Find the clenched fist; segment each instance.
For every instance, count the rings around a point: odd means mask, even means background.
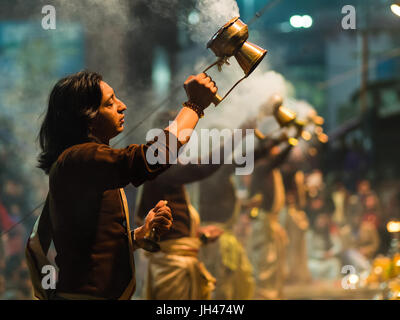
[[[205,73],[201,73],[196,76],[192,75],[188,77],[184,84],[185,91],[188,97],[188,101],[193,103],[202,108],[203,110],[209,106],[213,100],[218,89],[217,88],[214,81]]]
[[[146,237],[148,237],[152,229],[154,228],[158,236],[166,232],[171,228],[173,219],[172,217],[171,210],[167,205],[167,201],[161,199],[157,204],[152,210],[150,210],[145,219],[144,225],[140,227],[135,230],[135,238],[140,241]]]

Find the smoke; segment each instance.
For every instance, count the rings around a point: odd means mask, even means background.
[[[150,0],[145,1],[146,6],[154,13],[159,16],[166,18],[172,18],[176,16],[178,9],[177,11],[179,4],[179,0]]]
[[[225,100],[216,107],[212,105],[205,111],[206,115],[199,124],[199,128],[212,127],[216,125],[231,128],[239,128],[243,122],[249,119],[257,117],[261,106],[264,105],[273,94],[278,94],[282,96],[284,100],[289,97],[293,97],[293,87],[282,75],[274,71],[268,70],[260,64],[259,68],[252,73],[249,77],[244,80],[227,96]],[[219,93],[222,97],[237,79],[238,81],[243,75],[242,71],[235,70],[225,72],[230,75],[235,74],[231,77],[225,77],[224,69],[216,82],[219,89]],[[230,68],[230,65],[223,68]]]
[[[130,12],[131,5],[129,0],[109,0],[105,1],[97,0],[83,0],[79,1],[55,0],[53,4],[56,9],[57,15],[57,20],[61,22],[60,28],[68,28],[68,22],[81,24],[85,35],[85,39],[90,40],[84,45],[88,48],[87,52],[86,67],[97,71],[103,74],[104,78],[109,81],[118,89],[125,87],[126,80],[125,73],[127,59],[126,52],[126,41],[127,33],[139,26],[138,22],[132,19]],[[41,0],[44,4],[47,0]]]
[[[306,121],[311,112],[315,111],[315,109],[307,102],[303,100],[297,100],[292,98],[288,98],[286,103],[285,105],[293,111],[296,112],[296,116],[298,120]]]
[[[2,99],[0,106],[0,117],[7,117],[12,126],[16,147],[19,151],[19,156],[24,159],[23,166],[20,170],[25,173],[34,184],[38,186],[35,191],[46,185],[42,172],[36,168],[36,160],[39,150],[36,139],[43,113],[46,108],[49,93],[52,87],[59,78],[67,73],[77,72],[82,67],[102,73],[105,80],[117,89],[126,87],[126,51],[124,45],[127,32],[138,25],[130,17],[130,9],[131,4],[129,0],[83,0],[79,1],[59,0],[50,1],[44,0],[33,0],[28,4],[24,1],[10,1],[7,10],[12,16],[13,20],[8,19],[5,12],[0,13],[2,22],[5,21],[2,32],[7,33],[7,37],[2,39],[13,39],[12,46],[6,41],[0,53],[2,61],[11,61],[8,67],[4,63],[0,69],[5,78],[0,84]],[[49,4],[55,7],[56,13],[56,30],[44,30],[41,26],[41,21],[44,16],[41,11],[42,7]],[[39,199],[43,199],[43,195],[38,195]],[[122,90],[118,90],[119,94],[123,95]],[[40,190],[39,193],[43,193],[47,190]]]
[[[276,94],[280,95],[283,100],[283,105],[296,113],[297,120],[306,120],[310,113],[315,110],[308,102],[297,99],[293,85],[281,74],[272,70],[268,70],[268,63],[264,59],[258,67],[249,77],[245,79],[216,107],[212,104],[205,110],[205,117],[200,120],[196,128],[199,137],[200,135],[200,130],[208,128],[216,128],[220,129],[225,128],[234,129],[241,128],[243,124],[249,123],[250,119],[257,119],[257,128],[265,135],[276,135],[279,129],[279,125],[272,114],[272,106],[268,103],[270,98]],[[232,85],[243,76],[243,71],[232,62],[230,66],[224,66],[220,74],[214,72],[212,77],[219,88],[218,92],[222,97]],[[307,148],[307,143],[301,142],[299,145],[303,150]],[[296,133],[292,129],[287,132],[291,137]],[[202,59],[198,62],[202,65],[205,61]],[[260,117],[260,110],[266,116]]]
[[[195,9],[198,13],[198,22],[190,25],[189,29],[191,33],[191,39],[196,42],[205,43],[209,40],[214,33],[218,31],[220,27],[234,17],[240,16],[238,6],[235,0],[221,0],[217,1],[213,0],[198,0],[196,4]]]
[[[109,26],[113,26],[122,27],[126,30],[131,30],[134,26],[129,16],[129,9],[130,7],[129,0],[82,0],[78,1],[62,0],[56,0],[51,3],[55,8],[57,13],[57,18],[63,21],[78,21],[85,25],[86,32],[91,33],[98,33]],[[45,5],[49,2],[45,0],[41,0],[42,5]]]
[[[175,0],[146,1],[142,0],[82,0],[78,1],[64,0],[37,0],[35,9],[30,12],[31,8],[25,9],[25,1],[19,0],[9,8],[15,17],[21,14],[27,22],[31,21],[39,27],[42,18],[41,7],[50,3],[55,7],[57,16],[57,30],[51,31],[40,30],[36,38],[28,39],[23,52],[23,64],[19,61],[18,70],[23,70],[22,76],[18,80],[18,86],[13,86],[3,98],[8,106],[12,105],[10,112],[15,124],[14,132],[22,144],[21,155],[26,161],[27,172],[31,172],[35,166],[38,152],[35,142],[40,123],[34,119],[44,111],[50,89],[60,75],[53,72],[52,65],[57,63],[64,57],[51,56],[47,49],[52,46],[52,42],[47,46],[47,38],[58,38],[62,42],[72,27],[78,26],[83,35],[82,44],[84,55],[82,63],[86,68],[100,72],[108,83],[115,88],[119,97],[129,106],[127,114],[128,118],[126,131],[143,120],[144,116],[149,112],[148,108],[157,104],[152,98],[142,100],[150,102],[133,107],[137,99],[129,89],[127,78],[129,60],[127,47],[133,39],[127,36],[135,31],[140,39],[149,43],[152,38],[139,33],[148,22],[144,23],[144,17],[134,15],[132,11],[133,5],[142,2],[156,15],[166,18],[179,18],[178,23],[184,24],[189,30],[189,36],[196,44],[191,43],[177,54],[177,63],[180,72],[174,76],[173,82],[181,87],[182,83],[193,70],[200,70],[215,59],[211,51],[204,54],[198,47],[205,48],[207,42],[218,29],[233,17],[241,15],[236,0],[198,0],[191,12],[195,13],[190,22],[186,11],[179,11],[182,2]],[[206,116],[200,120],[197,129],[206,128],[239,128],[245,120],[257,116],[262,105],[275,93],[282,95],[285,105],[297,112],[300,118],[311,108],[307,103],[296,101],[293,87],[282,75],[269,69],[268,53],[257,69],[234,89],[230,95],[217,107],[211,106],[205,111]],[[220,74],[215,67],[208,72],[216,82],[219,89],[219,93],[222,97],[236,81],[243,77],[243,73],[234,58],[230,58],[230,66],[224,65]],[[278,127],[272,116],[259,123],[259,126],[265,134]],[[186,97],[182,88],[173,98],[179,101],[168,101],[164,106],[177,109]],[[71,39],[67,39],[65,52],[74,52],[78,50]],[[140,130],[148,130],[151,126],[152,117],[148,116]],[[63,72],[71,73],[79,71],[63,65]],[[130,143],[144,141],[130,136],[125,141]],[[145,90],[141,94],[151,96],[151,92]],[[137,138],[139,130],[132,131]],[[249,29],[250,37],[253,30]]]

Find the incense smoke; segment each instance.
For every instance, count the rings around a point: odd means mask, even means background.
[[[191,33],[191,39],[196,42],[205,43],[209,40],[214,33],[218,31],[221,26],[234,17],[240,16],[238,6],[235,0],[222,0],[218,1],[212,0],[198,0],[196,4],[196,9],[199,15],[199,20],[197,24],[191,25],[190,29]]]

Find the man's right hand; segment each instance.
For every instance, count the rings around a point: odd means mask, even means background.
[[[137,240],[141,240],[148,236],[154,227],[158,236],[163,234],[171,228],[173,219],[172,217],[170,208],[167,205],[167,201],[161,199],[157,204],[152,210],[150,210],[145,219],[144,225],[136,229],[135,230],[135,237]]]
[[[184,86],[188,99],[188,101],[198,106],[204,110],[206,108],[210,105],[218,89],[217,88],[214,81],[205,73],[201,73],[196,76],[192,75],[188,77],[184,84]]]

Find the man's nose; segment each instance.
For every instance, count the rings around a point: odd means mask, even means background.
[[[120,101],[118,109],[118,112],[122,112],[126,110],[127,108],[125,104],[121,101]]]

